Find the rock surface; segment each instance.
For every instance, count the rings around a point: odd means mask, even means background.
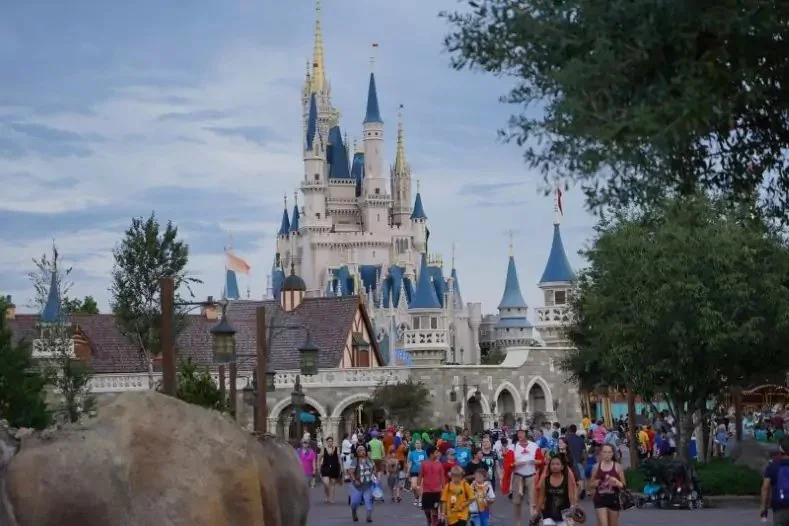
[[[150,392],[125,393],[98,409],[98,416],[77,427],[63,429],[48,438],[36,433],[22,439],[18,452],[4,463],[10,455],[0,455],[0,525],[16,526],[305,526],[309,507],[308,488],[295,450],[272,439],[258,440],[221,415],[158,393]],[[0,453],[7,452],[8,436],[0,442]]]

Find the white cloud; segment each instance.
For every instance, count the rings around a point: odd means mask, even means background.
[[[44,213],[88,212],[100,206],[132,205],[144,215],[150,211],[138,196],[157,187],[182,187],[234,194],[239,204],[260,206],[260,214],[247,218],[225,218],[206,208],[203,221],[226,232],[254,236],[251,250],[241,254],[253,265],[254,276],[240,278],[242,290],[248,283],[257,297],[263,293],[274,250],[283,193],[291,197],[302,176],[300,84],[304,74],[304,58],[312,49],[308,40],[295,47],[254,34],[239,34],[226,27],[228,36],[192,77],[174,69],[143,70],[120,65],[83,79],[86,86],[131,79],[94,103],[90,111],[36,112],[31,107],[0,108],[0,116],[10,113],[27,121],[80,134],[95,154],[86,156],[0,158],[0,174],[29,172],[40,181],[74,180],[76,184],[49,191],[30,185],[9,187],[0,211]],[[368,41],[382,40],[378,87],[385,113],[389,163],[393,159],[396,103],[405,102],[407,151],[415,179],[419,179],[431,229],[431,251],[442,251],[448,263],[451,242],[457,244],[457,262],[465,301],[483,301],[485,311],[493,312],[502,292],[507,253],[506,229],[521,231],[515,245],[523,293],[532,307],[542,303],[534,284],[542,272],[550,248],[553,204],[538,192],[541,178],[526,171],[517,148],[497,143],[496,128],[505,125],[509,109],[495,103],[506,87],[497,80],[450,70],[439,46],[445,27],[442,22],[421,16],[414,26],[413,12],[425,6],[415,1],[370,4],[359,0],[336,6],[324,25],[329,79],[346,128],[352,137],[358,134],[366,96]],[[130,219],[122,215],[107,224],[95,224],[56,239],[63,255],[76,258],[83,277],[75,286],[74,294],[95,296],[106,306],[112,250]],[[0,270],[6,275],[28,271],[31,257],[38,256],[51,245],[51,236],[41,236],[18,243],[0,241]],[[582,197],[573,191],[565,194],[567,221],[565,245],[575,267],[581,262],[574,255],[586,233],[572,227],[589,227],[593,221],[582,209]],[[206,281],[198,295],[220,294],[223,264],[220,246],[214,254],[193,254],[190,270]],[[479,197],[458,194],[465,185],[520,180],[522,185],[486,195],[481,207]],[[387,27],[410,27],[407,33],[396,30],[381,34],[381,23],[374,24],[375,31],[363,24],[338,27],[338,19],[349,16],[388,19]],[[272,132],[258,143],[237,135],[212,132],[209,127],[228,129],[251,127]],[[180,228],[187,240],[201,238],[199,227]],[[313,27],[309,19],[298,31],[307,38]],[[434,9],[453,8],[454,2],[443,0]],[[14,294],[30,295],[16,285],[9,287]],[[303,5],[287,7],[310,14]],[[187,197],[176,208],[189,209]]]

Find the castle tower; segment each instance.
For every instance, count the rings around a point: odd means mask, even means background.
[[[417,191],[412,212],[410,218],[415,250],[422,252],[426,251],[429,233],[426,226],[427,217],[422,202],[419,181],[417,181]]]
[[[397,226],[408,225],[412,210],[411,205],[411,169],[406,160],[404,141],[404,133],[402,115],[402,105],[398,116],[397,147],[394,165],[390,169],[390,181],[393,202],[392,207],[392,223]]]
[[[391,200],[387,190],[388,186],[383,174],[384,126],[380,113],[374,72],[370,72],[367,103],[365,117],[363,123],[364,173],[360,200],[363,227],[366,232],[382,231],[389,227],[389,208]]]
[[[522,296],[514,258],[513,244],[511,235],[509,251],[510,250],[504,291],[498,308],[499,312],[499,318],[496,327],[496,347],[503,348],[527,345],[534,337],[533,325],[529,321],[527,317],[528,306]]]
[[[337,124],[339,120],[339,113],[331,104],[331,88],[326,73],[326,65],[324,51],[324,46],[321,23],[321,9],[320,0],[316,0],[315,11],[314,46],[311,68],[308,60],[307,71],[303,92],[302,101],[305,124],[308,116],[311,96],[315,95],[318,117],[317,122],[319,134],[323,137],[327,137],[329,129]]]
[[[309,213],[304,222],[304,226],[316,226],[321,225],[321,221],[326,219],[326,204],[328,184],[326,169],[326,148],[324,137],[319,132],[318,113],[316,95],[311,93],[304,143],[304,178],[302,182],[301,189],[304,196],[305,210]]]
[[[287,194],[284,197],[284,206],[280,228],[277,237],[276,245],[275,268],[285,264],[284,260],[289,249],[288,240],[290,229],[290,222],[287,207]]]
[[[408,307],[411,323],[413,330],[406,333],[405,349],[411,356],[414,364],[423,365],[440,365],[446,358],[449,352],[448,334],[442,307],[428,269],[428,255],[422,252],[420,269],[417,279],[417,285]]]
[[[564,329],[568,322],[569,304],[569,295],[571,291],[575,276],[566,254],[560,232],[560,223],[563,212],[561,202],[562,192],[557,188],[555,206],[555,216],[553,228],[553,238],[548,260],[538,286],[544,293],[544,307],[537,309],[537,327],[543,340],[549,345],[564,345],[568,343]]]

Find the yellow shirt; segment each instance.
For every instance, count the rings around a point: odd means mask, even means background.
[[[591,424],[591,420],[588,418],[583,418],[582,423],[582,424],[584,430],[588,430],[590,428]]]
[[[473,493],[469,483],[462,481],[458,484],[450,482],[445,485],[443,490],[441,499],[445,506],[445,513],[448,524],[454,524],[462,520],[467,521],[469,517],[469,505],[473,497]]]
[[[638,433],[638,440],[641,446],[647,447],[649,443],[649,437],[645,430],[640,430]]]

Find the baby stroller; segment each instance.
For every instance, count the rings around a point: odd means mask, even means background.
[[[703,497],[702,496],[695,471],[692,467],[686,466],[680,462],[675,462],[671,467],[671,482],[669,487],[671,494],[669,500],[671,507],[682,509],[700,509],[704,507]]]
[[[667,503],[669,496],[666,486],[657,482],[657,477],[653,477],[651,481],[645,485],[642,491],[643,496],[639,496],[636,500],[636,504],[637,508],[642,508],[646,506],[651,506],[657,508],[667,507]]]

